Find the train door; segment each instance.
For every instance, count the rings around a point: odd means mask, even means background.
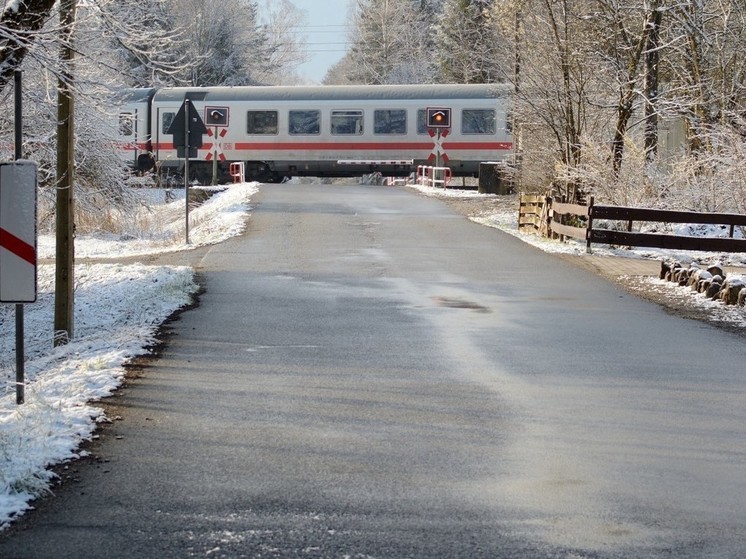
[[[155,141],[154,146],[155,156],[156,160],[162,162],[168,166],[169,164],[174,165],[178,163],[176,151],[174,144],[173,135],[167,133],[175,117],[179,110],[180,106],[175,105],[173,106],[158,106],[155,111],[154,128]]]
[[[121,147],[119,151],[122,161],[131,168],[136,168],[137,158],[139,154],[138,141],[138,109],[131,107],[121,109],[118,115],[118,137]]]

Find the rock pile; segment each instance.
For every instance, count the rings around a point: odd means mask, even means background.
[[[702,268],[694,262],[685,267],[681,262],[663,260],[661,266],[660,279],[675,282],[682,286],[688,286],[694,291],[698,292],[711,299],[723,301],[726,305],[737,305],[742,306],[746,305],[746,278],[739,275],[733,275],[727,276],[721,267],[716,265]]]

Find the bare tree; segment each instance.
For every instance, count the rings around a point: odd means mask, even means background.
[[[492,0],[446,0],[436,28],[437,59],[441,78],[446,82],[461,83],[488,83],[499,81],[504,73],[501,69],[501,60],[497,53],[501,38],[498,27],[493,20]]]
[[[669,55],[665,57],[665,71],[676,86],[668,98],[685,120],[689,150],[694,154],[713,147],[707,136],[713,127],[727,124],[741,126],[738,120],[746,110],[746,61],[743,56],[743,46],[746,39],[746,6],[736,0],[720,2],[701,0],[681,3],[671,10],[671,25],[666,31],[666,38],[670,43]]]
[[[589,41],[583,17],[587,12],[587,3],[582,0],[529,0],[512,3],[513,16],[508,16],[510,8],[502,5],[498,22],[503,28],[503,33],[512,30],[519,53],[512,56],[507,49],[503,51],[503,60],[521,60],[519,77],[511,70],[503,70],[504,77],[517,85],[516,79],[520,79],[513,110],[520,127],[514,134],[522,134],[526,141],[523,154],[523,165],[542,170],[532,179],[538,181],[543,176],[547,182],[553,182],[564,196],[573,199],[579,186],[565,170],[577,167],[582,160],[583,138],[589,126],[595,125],[589,113],[589,100],[597,91],[604,79],[595,72],[589,71]]]
[[[265,30],[268,43],[265,47],[269,55],[264,68],[260,68],[256,74],[257,80],[263,83],[274,84],[291,84],[299,82],[299,78],[296,72],[297,67],[308,59],[305,50],[305,40],[294,31],[299,22],[305,19],[304,13],[288,0],[277,0],[272,5],[263,25]]]
[[[176,13],[170,0],[98,0],[94,3],[88,4],[82,39],[86,41],[85,48],[86,59],[97,62],[99,66],[106,66],[109,74],[116,73],[120,82],[135,87],[150,87],[162,85],[183,85],[185,70],[190,62],[187,57],[188,49],[186,32],[177,23]]]
[[[597,0],[597,11],[593,16],[595,29],[606,30],[604,34],[594,33],[599,37],[597,53],[599,60],[608,64],[610,72],[615,78],[617,100],[615,109],[616,115],[613,136],[611,143],[613,173],[618,176],[623,162],[626,138],[632,117],[645,100],[643,94],[645,83],[648,83],[644,61],[647,50],[651,45],[651,38],[659,25],[661,4],[660,0],[644,1],[639,5],[632,2],[621,3],[616,0]]]
[[[427,11],[423,11],[419,5],[411,0],[358,0],[353,15],[353,31],[350,38],[351,45],[349,56],[352,75],[348,76],[349,80],[355,83],[382,84],[393,83],[417,83],[433,81],[434,75],[433,61],[429,55],[430,49],[430,36],[427,30],[428,26]]]

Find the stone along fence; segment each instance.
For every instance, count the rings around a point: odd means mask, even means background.
[[[563,238],[568,237],[586,241],[587,252],[592,253],[592,243],[634,247],[645,247],[712,252],[746,252],[746,239],[735,238],[736,227],[746,227],[746,215],[739,214],[680,211],[600,205],[595,205],[592,197],[588,205],[572,204],[554,201],[551,197],[521,194],[519,205],[519,229],[530,228],[542,236]],[[745,306],[746,302],[746,279],[741,275],[735,274],[728,276],[719,265],[701,269],[696,263],[685,266],[679,262],[663,260],[660,278],[684,285],[714,300],[720,300],[725,304]],[[688,236],[649,232],[633,232],[634,222],[720,225],[728,228],[728,237]],[[598,227],[601,220],[614,223],[617,228]]]

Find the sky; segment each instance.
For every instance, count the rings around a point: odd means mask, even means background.
[[[294,5],[305,13],[305,20],[298,22],[296,29],[298,34],[306,38],[308,61],[299,67],[298,73],[310,83],[321,83],[328,69],[342,58],[344,54],[348,28],[347,24],[349,0],[291,0]],[[272,5],[273,0],[258,0],[261,14],[266,13],[267,7]]]
[[[55,349],[52,342],[54,263],[38,265],[38,302],[25,304],[25,404],[16,405],[15,380],[15,334],[14,305],[0,305],[0,530],[30,507],[35,496],[45,494],[55,478],[48,468],[84,455],[79,445],[95,436],[97,423],[110,420],[96,401],[113,393],[124,380],[126,364],[139,355],[147,354],[159,327],[173,312],[191,303],[198,288],[192,268],[181,266],[80,262],[75,265],[75,340]],[[182,250],[219,243],[243,232],[250,218],[252,196],[262,187],[255,182],[222,187],[206,202],[190,212],[190,245],[185,245],[184,191],[175,190],[172,202],[165,199],[164,191],[148,188],[136,188],[144,203],[137,216],[128,216],[132,228],[125,235],[79,234],[75,241],[77,257],[109,257],[116,253],[120,258]],[[585,242],[557,242],[517,231],[517,211],[506,203],[508,210],[481,218],[477,223],[501,229],[548,252],[585,253]],[[741,307],[726,308],[688,289],[663,281],[660,289],[682,289],[691,298],[699,297],[698,306],[720,307],[723,320],[746,328]],[[429,196],[496,197],[478,192],[408,185]],[[594,254],[619,255],[660,259],[662,254],[653,250],[628,251],[594,246]],[[54,258],[54,240],[51,235],[40,234],[37,242],[38,259],[49,262]]]

